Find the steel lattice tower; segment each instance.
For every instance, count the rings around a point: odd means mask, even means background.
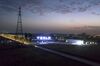
[[[22,17],[21,12],[21,7],[19,7],[18,16],[17,24],[16,33],[17,35],[21,34],[19,35],[23,35],[23,29],[22,24],[22,20],[21,15]]]

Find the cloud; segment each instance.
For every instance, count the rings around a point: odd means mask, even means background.
[[[18,6],[22,6],[24,9],[28,10],[33,13],[46,13],[51,12],[64,13],[64,14],[67,13],[71,13],[76,11],[77,12],[84,12],[88,10],[89,10],[89,8],[96,6],[100,6],[100,0],[0,0],[0,9],[4,9],[6,11],[16,11],[18,7]]]

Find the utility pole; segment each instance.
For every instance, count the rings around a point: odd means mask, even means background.
[[[21,7],[19,7],[18,14],[17,26],[16,31],[16,35],[22,35],[23,37],[23,30],[22,24],[22,20],[21,16],[22,18],[21,11]]]

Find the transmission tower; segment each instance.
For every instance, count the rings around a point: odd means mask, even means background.
[[[20,35],[18,34],[23,35],[23,29],[22,24],[22,20],[21,15],[22,17],[21,12],[21,7],[19,7],[18,14],[17,26],[16,31],[16,35]]]

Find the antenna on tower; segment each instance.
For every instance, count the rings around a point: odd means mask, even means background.
[[[22,17],[21,10],[21,6],[20,6],[18,11],[18,15],[17,26],[16,31],[16,35],[22,35],[23,37],[23,32],[22,21]]]

